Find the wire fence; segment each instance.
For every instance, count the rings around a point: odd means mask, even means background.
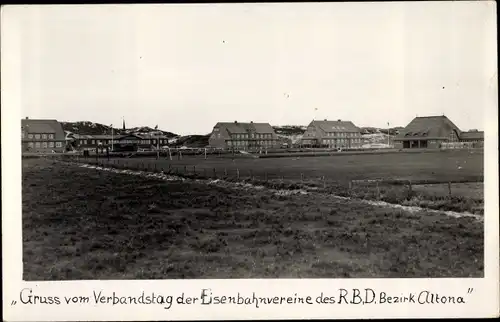
[[[476,182],[483,182],[481,177],[477,181],[465,180],[438,181],[434,180],[391,180],[387,179],[365,180],[357,180],[349,179],[337,180],[324,176],[313,176],[302,173],[278,173],[257,169],[239,168],[237,164],[229,168],[218,166],[212,167],[206,164],[178,164],[155,159],[91,158],[75,157],[70,161],[94,165],[102,167],[174,175],[188,178],[205,179],[220,179],[230,181],[246,181],[257,182],[261,184],[271,183],[299,187],[311,187],[334,190],[342,195],[351,196],[369,190],[372,198],[377,199],[383,199],[383,196],[388,194],[389,190],[397,190],[400,198],[410,198],[418,194],[426,193],[422,189],[415,191],[416,186],[441,184],[439,195],[451,198],[460,196],[461,192],[455,192],[452,184]]]

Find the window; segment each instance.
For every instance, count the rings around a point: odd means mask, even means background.
[[[232,144],[232,142],[231,141],[227,141],[228,146],[231,146]]]
[[[33,139],[33,134],[28,134],[28,138],[31,139]]]
[[[36,142],[35,145],[36,148],[40,148],[40,142]]]
[[[22,131],[21,135],[23,140],[25,137],[25,133],[22,129]]]
[[[48,138],[50,139],[54,139],[54,134],[48,134]]]
[[[60,148],[61,146],[62,148],[62,142],[56,142],[56,147]]]
[[[49,142],[49,146],[50,148],[54,148],[54,142]]]
[[[33,142],[29,142],[28,145],[29,148],[33,148],[34,147],[34,143]]]
[[[46,142],[42,142],[42,146],[43,148],[47,148],[48,147],[48,143]]]
[[[42,134],[42,139],[47,139],[47,134]]]
[[[35,139],[40,139],[40,134],[35,134]]]
[[[91,140],[91,144],[95,144],[95,140]]]

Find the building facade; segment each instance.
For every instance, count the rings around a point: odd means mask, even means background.
[[[57,120],[45,119],[31,119],[27,118],[21,120],[21,132],[22,152],[44,153],[59,152],[64,152],[66,147],[66,137],[62,125]]]
[[[441,148],[445,146],[461,146],[466,147],[476,145],[481,147],[484,140],[484,133],[479,131],[463,132],[450,120],[445,115],[437,116],[415,117],[394,139],[395,147],[401,149],[424,148],[434,149]],[[462,142],[468,142],[476,144],[458,144]]]
[[[350,148],[360,148],[362,144],[360,129],[350,121],[341,121],[343,120],[332,121],[324,119],[323,121],[313,120],[308,126],[302,138],[299,142],[299,145],[303,147],[316,147],[349,149]]]
[[[241,123],[236,121],[234,122],[220,122],[215,125],[209,138],[209,146],[217,148],[240,150],[252,150],[276,148],[280,147],[281,142],[279,138],[275,133],[273,127],[268,123],[256,123],[252,122],[248,123]]]
[[[74,134],[73,136],[75,149],[80,150],[106,149],[107,148],[114,151],[136,151],[139,149],[149,149],[153,150],[164,145],[168,144],[168,137],[163,135],[138,135],[134,134],[120,135],[82,135]]]

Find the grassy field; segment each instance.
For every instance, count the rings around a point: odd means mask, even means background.
[[[181,160],[142,158],[101,160],[104,164],[134,169],[145,169],[177,173],[188,176],[215,177],[220,178],[246,180],[253,178],[253,182],[298,184],[316,186],[335,194],[363,199],[380,200],[392,203],[436,209],[482,214],[484,210],[483,186],[477,181],[483,181],[483,154],[469,151],[424,152],[422,153],[393,153],[325,156],[319,157],[266,159],[244,158],[231,159],[212,156],[206,160],[202,157],[186,157]],[[366,180],[382,180],[379,186]],[[452,195],[448,193],[448,182],[452,182]],[[425,186],[421,183],[435,183]],[[96,162],[91,157],[90,162]],[[474,188],[470,182],[475,182]],[[408,186],[411,180],[412,187]]]
[[[301,179],[301,175],[307,179],[318,179],[324,176],[327,181],[337,181],[374,179],[425,180],[444,182],[461,180],[466,181],[473,181],[482,180],[484,157],[482,153],[471,153],[467,151],[440,151],[428,153],[395,153],[352,155],[342,155],[315,157],[298,157],[261,159],[253,158],[239,158],[232,160],[228,158],[219,158],[212,156],[205,160],[202,156],[195,156],[185,157],[181,160],[163,158],[159,160],[152,158],[137,158],[121,159],[113,161],[128,164],[132,166],[152,166],[156,164],[157,168],[167,170],[169,166],[182,172],[185,166],[188,173],[195,171],[201,175],[205,170],[208,175],[213,175],[213,169],[220,176],[226,171],[229,176],[235,177],[238,169],[241,177],[253,176],[257,178],[263,178],[267,175],[269,179],[284,177],[286,179]]]
[[[424,211],[410,212],[400,209],[367,205],[359,201],[340,200],[320,193],[286,196],[275,195],[266,189],[252,191],[194,182],[170,182],[136,176],[94,170],[43,159],[24,159],[23,164],[23,246],[24,280],[110,279],[139,279],[289,277],[321,278],[430,277],[483,277],[483,223],[471,218],[454,218]]]

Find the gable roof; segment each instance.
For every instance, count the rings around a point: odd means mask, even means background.
[[[265,133],[274,134],[274,131],[272,127],[269,123],[257,123],[249,122],[251,123],[229,122],[218,122],[214,128],[220,128],[221,130],[225,130],[230,134],[242,134],[251,132],[258,133]]]
[[[319,127],[319,128],[325,132],[360,132],[359,128],[354,125],[351,121],[346,121],[336,120],[338,121],[325,120],[319,121],[321,120],[312,120],[311,125]]]
[[[447,138],[453,129],[460,138],[461,130],[450,120],[446,116],[442,116],[435,116],[417,117],[412,120],[396,137],[396,139],[407,139],[430,138]]]
[[[61,124],[57,120],[51,119],[21,119],[21,125],[26,133],[36,133],[40,134],[47,133],[54,133],[56,137],[65,137],[65,133]]]

